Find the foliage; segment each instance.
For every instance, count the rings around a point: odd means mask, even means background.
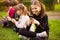
[[[55,0],[44,0],[43,2],[45,5],[47,10],[54,10]]]
[[[4,9],[3,3],[1,1],[0,3],[0,11],[3,11]]]

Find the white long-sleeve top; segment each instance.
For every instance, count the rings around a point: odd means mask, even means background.
[[[29,23],[28,19],[29,21],[29,16],[25,15],[21,15],[23,16],[20,16],[19,21],[18,20],[15,24],[17,28],[26,28]]]

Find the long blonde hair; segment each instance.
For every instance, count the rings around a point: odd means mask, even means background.
[[[38,15],[42,18],[43,18],[45,14],[45,10],[43,4],[39,1],[37,0],[33,2],[32,5],[36,5],[40,7],[41,7],[40,15]],[[31,5],[30,8],[30,12],[32,13],[31,9]]]
[[[15,6],[17,7],[15,7],[16,11],[18,10],[22,10],[25,16],[26,14],[27,16],[28,12],[27,7],[23,4],[21,3]]]

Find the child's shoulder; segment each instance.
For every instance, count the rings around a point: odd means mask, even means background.
[[[28,15],[24,15],[21,17],[30,17]]]
[[[24,15],[23,18],[25,19],[29,19],[29,16],[28,15]]]

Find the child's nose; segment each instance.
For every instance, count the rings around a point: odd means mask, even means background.
[[[34,10],[36,9],[32,10],[34,12],[37,10]]]

